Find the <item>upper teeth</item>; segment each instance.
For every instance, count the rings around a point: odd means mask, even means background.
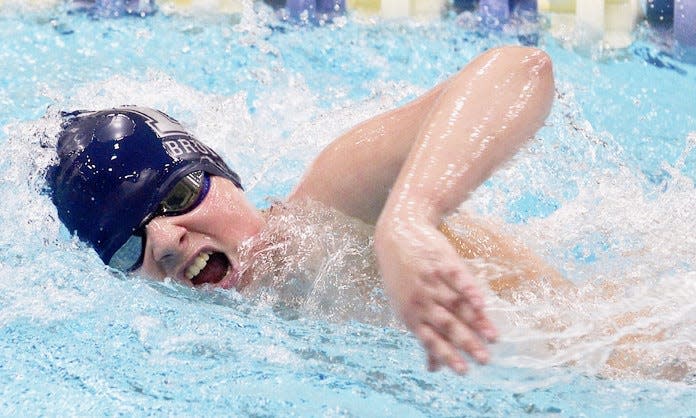
[[[186,279],[190,280],[199,274],[202,269],[206,266],[209,259],[211,253],[207,252],[201,252],[193,261],[191,265],[186,269],[185,275]]]

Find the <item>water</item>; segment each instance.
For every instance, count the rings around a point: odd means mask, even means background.
[[[426,373],[419,343],[391,322],[377,291],[371,303],[358,306],[348,288],[352,278],[370,276],[369,267],[353,263],[370,244],[369,229],[328,211],[318,211],[310,222],[319,226],[307,239],[316,249],[338,255],[331,266],[321,259],[299,265],[322,273],[315,298],[295,309],[285,310],[271,291],[249,299],[231,292],[190,290],[173,283],[156,283],[107,271],[94,253],[66,234],[42,188],[41,169],[51,161],[58,110],[136,104],[165,109],[222,154],[242,177],[253,202],[268,207],[267,196],[286,196],[314,155],[342,131],[368,117],[407,100],[447,77],[478,53],[495,45],[518,42],[516,35],[479,33],[455,17],[431,24],[374,23],[350,17],[322,27],[292,27],[277,21],[267,8],[231,16],[166,16],[100,21],[54,9],[21,15],[7,10],[0,17],[0,130],[1,157],[0,242],[0,372],[2,415],[391,416],[511,416],[529,414],[572,416],[693,416],[696,409],[694,390],[696,270],[695,147],[696,115],[696,68],[663,55],[649,32],[641,28],[638,41],[627,51],[575,50],[542,34],[539,43],[554,59],[558,96],[547,125],[527,147],[479,190],[463,208],[495,222],[528,245],[578,286],[578,295],[520,291],[515,303],[489,295],[490,310],[503,332],[491,366],[474,368],[467,377]],[[619,373],[605,365],[618,341],[633,334],[662,332],[661,341],[637,341],[627,346],[641,355],[636,367]],[[383,320],[352,322],[364,306],[380,312]],[[636,320],[616,320],[636,312]]]

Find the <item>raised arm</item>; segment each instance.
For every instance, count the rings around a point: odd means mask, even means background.
[[[516,129],[513,140],[518,144],[512,149],[508,148],[501,160],[514,153],[521,142],[531,137],[541,125],[550,105],[553,91],[553,79],[550,60],[544,52],[536,49],[511,46],[493,49],[479,56],[458,73],[406,105],[379,115],[354,127],[329,144],[315,160],[289,198],[298,199],[309,197],[336,208],[347,214],[374,224],[382,212],[386,200],[421,130],[425,128],[424,122],[445,90],[449,94],[466,93],[468,103],[461,116],[469,117],[473,129],[477,118],[488,118],[486,129],[498,129],[503,136]],[[500,117],[500,112],[507,112],[510,105],[524,99],[523,94],[531,95],[519,113],[523,126],[495,126]],[[455,131],[454,147],[469,140],[465,131]],[[465,92],[467,82],[478,88]],[[532,72],[536,73],[537,86],[535,80],[527,77]],[[456,206],[462,197],[453,197]],[[498,164],[491,160],[491,167]],[[500,101],[499,96],[504,96],[504,101]],[[518,91],[525,88],[527,92]]]
[[[291,198],[310,197],[369,222],[377,221],[375,242],[379,265],[386,289],[397,312],[425,346],[432,370],[444,364],[459,372],[465,372],[467,365],[459,350],[467,352],[479,362],[487,362],[488,354],[483,341],[495,338],[496,331],[483,312],[483,298],[462,260],[437,227],[445,215],[452,211],[502,163],[541,127],[551,107],[554,88],[550,58],[540,50],[521,47],[505,47],[491,50],[476,58],[461,71],[420,98],[400,108],[367,121],[343,135],[321,153]]]

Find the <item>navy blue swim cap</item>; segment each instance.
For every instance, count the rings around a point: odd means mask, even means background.
[[[202,171],[229,179],[238,187],[242,188],[239,176],[229,168],[217,153],[190,135],[176,120],[157,110],[139,107],[124,107],[93,112],[82,111],[67,113],[57,144],[59,165],[49,168],[47,178],[60,219],[72,233],[77,233],[78,237],[93,246],[106,265],[112,257],[155,210],[159,203],[180,180],[194,171]]]

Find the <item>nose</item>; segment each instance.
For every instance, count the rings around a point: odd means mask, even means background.
[[[187,228],[177,224],[175,217],[169,217],[161,216],[153,219],[147,224],[146,229],[147,245],[155,262],[163,267],[173,267],[177,265],[181,259],[187,242]]]

